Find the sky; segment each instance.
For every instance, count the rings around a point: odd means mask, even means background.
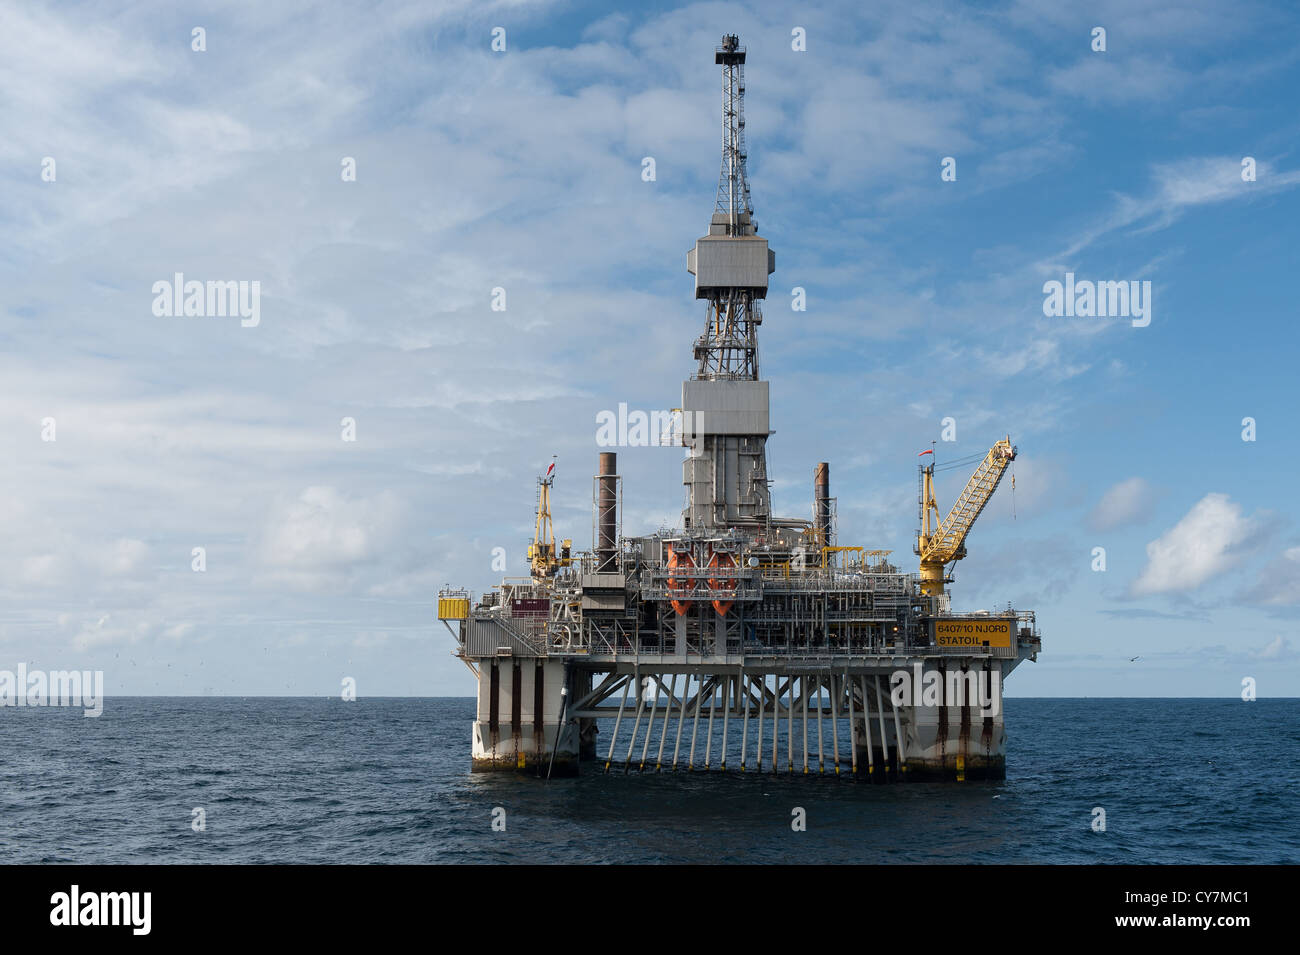
[[[710,222],[720,160],[719,37],[737,32],[746,48],[748,169],[757,223],[777,257],[760,333],[760,370],[771,383],[770,476],[777,513],[809,517],[815,462],[830,461],[839,542],[889,550],[913,570],[918,452],[934,444],[939,465],[982,452],[1009,433],[1020,456],[972,533],[950,589],[955,609],[1035,609],[1044,649],[1007,681],[1011,696],[1239,696],[1248,677],[1260,696],[1300,696],[1297,342],[1300,14],[1291,3],[1144,0],[637,5],[517,2],[27,4],[0,2],[0,668],[102,669],[107,694],[336,695],[348,677],[359,695],[472,695],[474,683],[435,612],[441,586],[486,590],[504,575],[525,575],[538,474],[554,459],[556,534],[590,547],[597,416],[604,410],[675,408],[704,319],[684,256]],[[624,535],[676,524],[682,505],[680,447],[619,447]],[[1150,282],[1149,324],[1118,316],[1047,315],[1045,283]],[[155,286],[185,280],[258,283],[256,322],[236,315],[157,315]],[[937,485],[944,513],[969,472],[953,468]]]

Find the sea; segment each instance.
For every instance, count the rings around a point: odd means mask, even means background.
[[[639,772],[639,745],[631,768],[585,762],[577,779],[471,773],[469,756],[474,700],[467,698],[108,698],[98,719],[66,708],[0,707],[0,863],[159,863],[433,863],[631,863],[950,864],[993,863],[1300,863],[1300,699],[1006,699],[1007,776],[1004,781],[871,785],[849,771],[803,774],[738,771],[734,753],[727,771]]]

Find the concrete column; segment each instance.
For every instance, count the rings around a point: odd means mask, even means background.
[[[904,739],[897,741],[892,702],[888,695],[889,684],[887,675],[882,689],[885,693],[883,726],[879,725],[875,696],[868,676],[871,730],[886,738],[880,741],[881,751],[875,754],[878,764],[897,754],[906,759],[907,772],[901,775],[904,781],[969,781],[1005,778],[1005,728],[1001,697],[998,693],[996,711],[986,716],[977,699],[963,706],[955,701],[945,678],[939,705],[906,705],[899,708],[899,724]],[[946,665],[946,673],[955,676],[961,671],[955,661]],[[859,738],[859,762],[866,760],[865,741]],[[984,663],[973,661],[969,669],[978,673]],[[989,661],[995,675],[1000,675],[999,661]],[[883,772],[883,764],[878,773],[882,779],[893,779],[893,774]],[[928,664],[926,671],[938,669]]]
[[[530,658],[499,660],[500,679],[480,679],[476,719],[472,728],[472,769],[476,772],[500,771],[547,772],[553,748],[555,752],[553,775],[577,775],[579,753],[579,726],[567,720],[562,729],[559,722],[565,673],[562,662]],[[498,731],[494,740],[492,730],[492,717],[506,716],[505,732]],[[540,714],[535,711],[539,698],[543,707]],[[497,700],[491,698],[495,689]]]

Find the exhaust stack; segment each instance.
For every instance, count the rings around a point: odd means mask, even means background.
[[[618,531],[617,456],[615,452],[600,452],[596,484],[597,536],[596,545],[597,573],[615,573],[618,569]]]
[[[830,546],[831,520],[831,515],[829,485],[829,463],[821,462],[816,465],[814,477],[814,517],[819,547]]]

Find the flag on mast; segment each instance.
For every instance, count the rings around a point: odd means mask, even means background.
[[[933,449],[927,449],[923,451],[918,453],[918,456],[931,455],[934,453]]]
[[[547,477],[549,477],[553,471],[555,467],[555,462],[553,461],[548,467],[546,474]]]

